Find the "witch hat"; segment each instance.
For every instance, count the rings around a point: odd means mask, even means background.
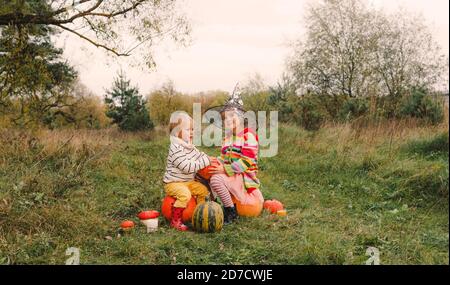
[[[242,91],[239,86],[239,83],[237,83],[234,88],[233,92],[232,93],[225,103],[222,105],[215,106],[207,109],[205,112],[206,113],[209,111],[216,111],[220,113],[225,112],[233,112],[239,116],[243,118],[246,111],[247,110],[245,110],[242,98]],[[214,120],[211,123],[220,128],[224,126],[222,126],[222,121],[218,121]]]
[[[237,83],[230,97],[226,103],[222,106],[222,110],[220,111],[231,111],[235,110],[238,111],[245,112],[243,104],[243,101],[241,97],[241,93],[242,93],[238,83]]]

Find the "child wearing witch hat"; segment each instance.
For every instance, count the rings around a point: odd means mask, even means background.
[[[212,173],[210,184],[212,191],[215,195],[219,196],[224,206],[224,224],[232,223],[238,216],[232,197],[243,205],[257,205],[262,207],[264,200],[263,196],[260,190],[260,183],[257,177],[258,169],[258,152],[259,148],[258,137],[253,128],[244,126],[244,110],[242,101],[239,94],[236,90],[226,104],[219,109],[225,126],[225,137],[222,144],[221,150],[221,154],[218,158],[219,163],[215,163],[211,168],[210,173]]]

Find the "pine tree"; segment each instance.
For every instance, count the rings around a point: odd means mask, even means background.
[[[53,113],[58,112],[67,104],[67,99],[70,94],[72,85],[77,76],[77,72],[67,62],[63,57],[63,50],[54,46],[50,37],[58,33],[53,28],[42,25],[24,25],[16,26],[12,25],[5,27],[0,27],[0,114],[13,114],[15,125],[25,125],[31,122],[43,121],[45,117],[52,116]]]
[[[107,110],[106,115],[113,120],[113,123],[117,124],[121,130],[129,131],[146,130],[153,128],[153,123],[149,117],[149,113],[145,105],[145,101],[139,93],[138,89],[136,87],[132,87],[129,80],[127,80],[123,72],[120,72],[117,78],[115,78],[112,89],[107,91],[105,98],[105,102],[107,106]]]

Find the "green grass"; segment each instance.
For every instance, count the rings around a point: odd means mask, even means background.
[[[161,178],[164,171],[168,139],[157,133],[151,139],[128,135],[107,146],[87,146],[83,149],[65,148],[56,153],[11,144],[0,153],[0,263],[33,264],[63,264],[66,258],[65,251],[68,247],[78,247],[81,252],[81,263],[86,264],[364,264],[368,257],[365,253],[368,246],[374,246],[380,249],[381,264],[449,264],[448,157],[448,130],[439,128],[426,130],[412,130],[406,135],[393,138],[382,134],[369,144],[367,137],[354,136],[354,132],[340,126],[325,128],[313,134],[292,126],[281,126],[279,154],[272,158],[262,158],[260,162],[261,170],[262,191],[266,199],[274,198],[283,202],[289,212],[287,218],[267,214],[251,219],[240,219],[237,223],[225,227],[222,232],[214,234],[180,233],[169,228],[167,222],[161,219],[160,231],[147,235],[135,216],[143,209],[159,209],[164,193]],[[133,220],[139,225],[132,233],[117,238],[117,227],[124,218]],[[39,158],[43,161],[36,167],[30,168]],[[213,155],[217,150],[211,148],[204,150]]]

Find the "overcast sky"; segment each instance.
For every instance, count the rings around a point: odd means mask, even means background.
[[[82,82],[97,95],[103,95],[105,88],[109,88],[116,73],[120,68],[124,69],[134,84],[139,86],[141,93],[145,95],[169,79],[173,81],[177,90],[190,93],[220,89],[230,92],[238,80],[242,82],[258,72],[269,85],[275,83],[280,77],[284,69],[285,59],[290,51],[288,43],[298,38],[303,32],[301,23],[305,5],[310,0],[184,0],[183,8],[192,23],[192,44],[185,48],[176,48],[168,46],[158,48],[156,56],[157,68],[151,72],[130,66],[125,58],[107,59],[102,51],[88,45],[73,36],[67,36],[59,44],[64,45],[66,58],[77,68]],[[449,0],[367,0],[377,7],[382,7],[390,11],[402,7],[414,13],[421,13],[427,21],[444,52],[448,56],[449,46]]]

